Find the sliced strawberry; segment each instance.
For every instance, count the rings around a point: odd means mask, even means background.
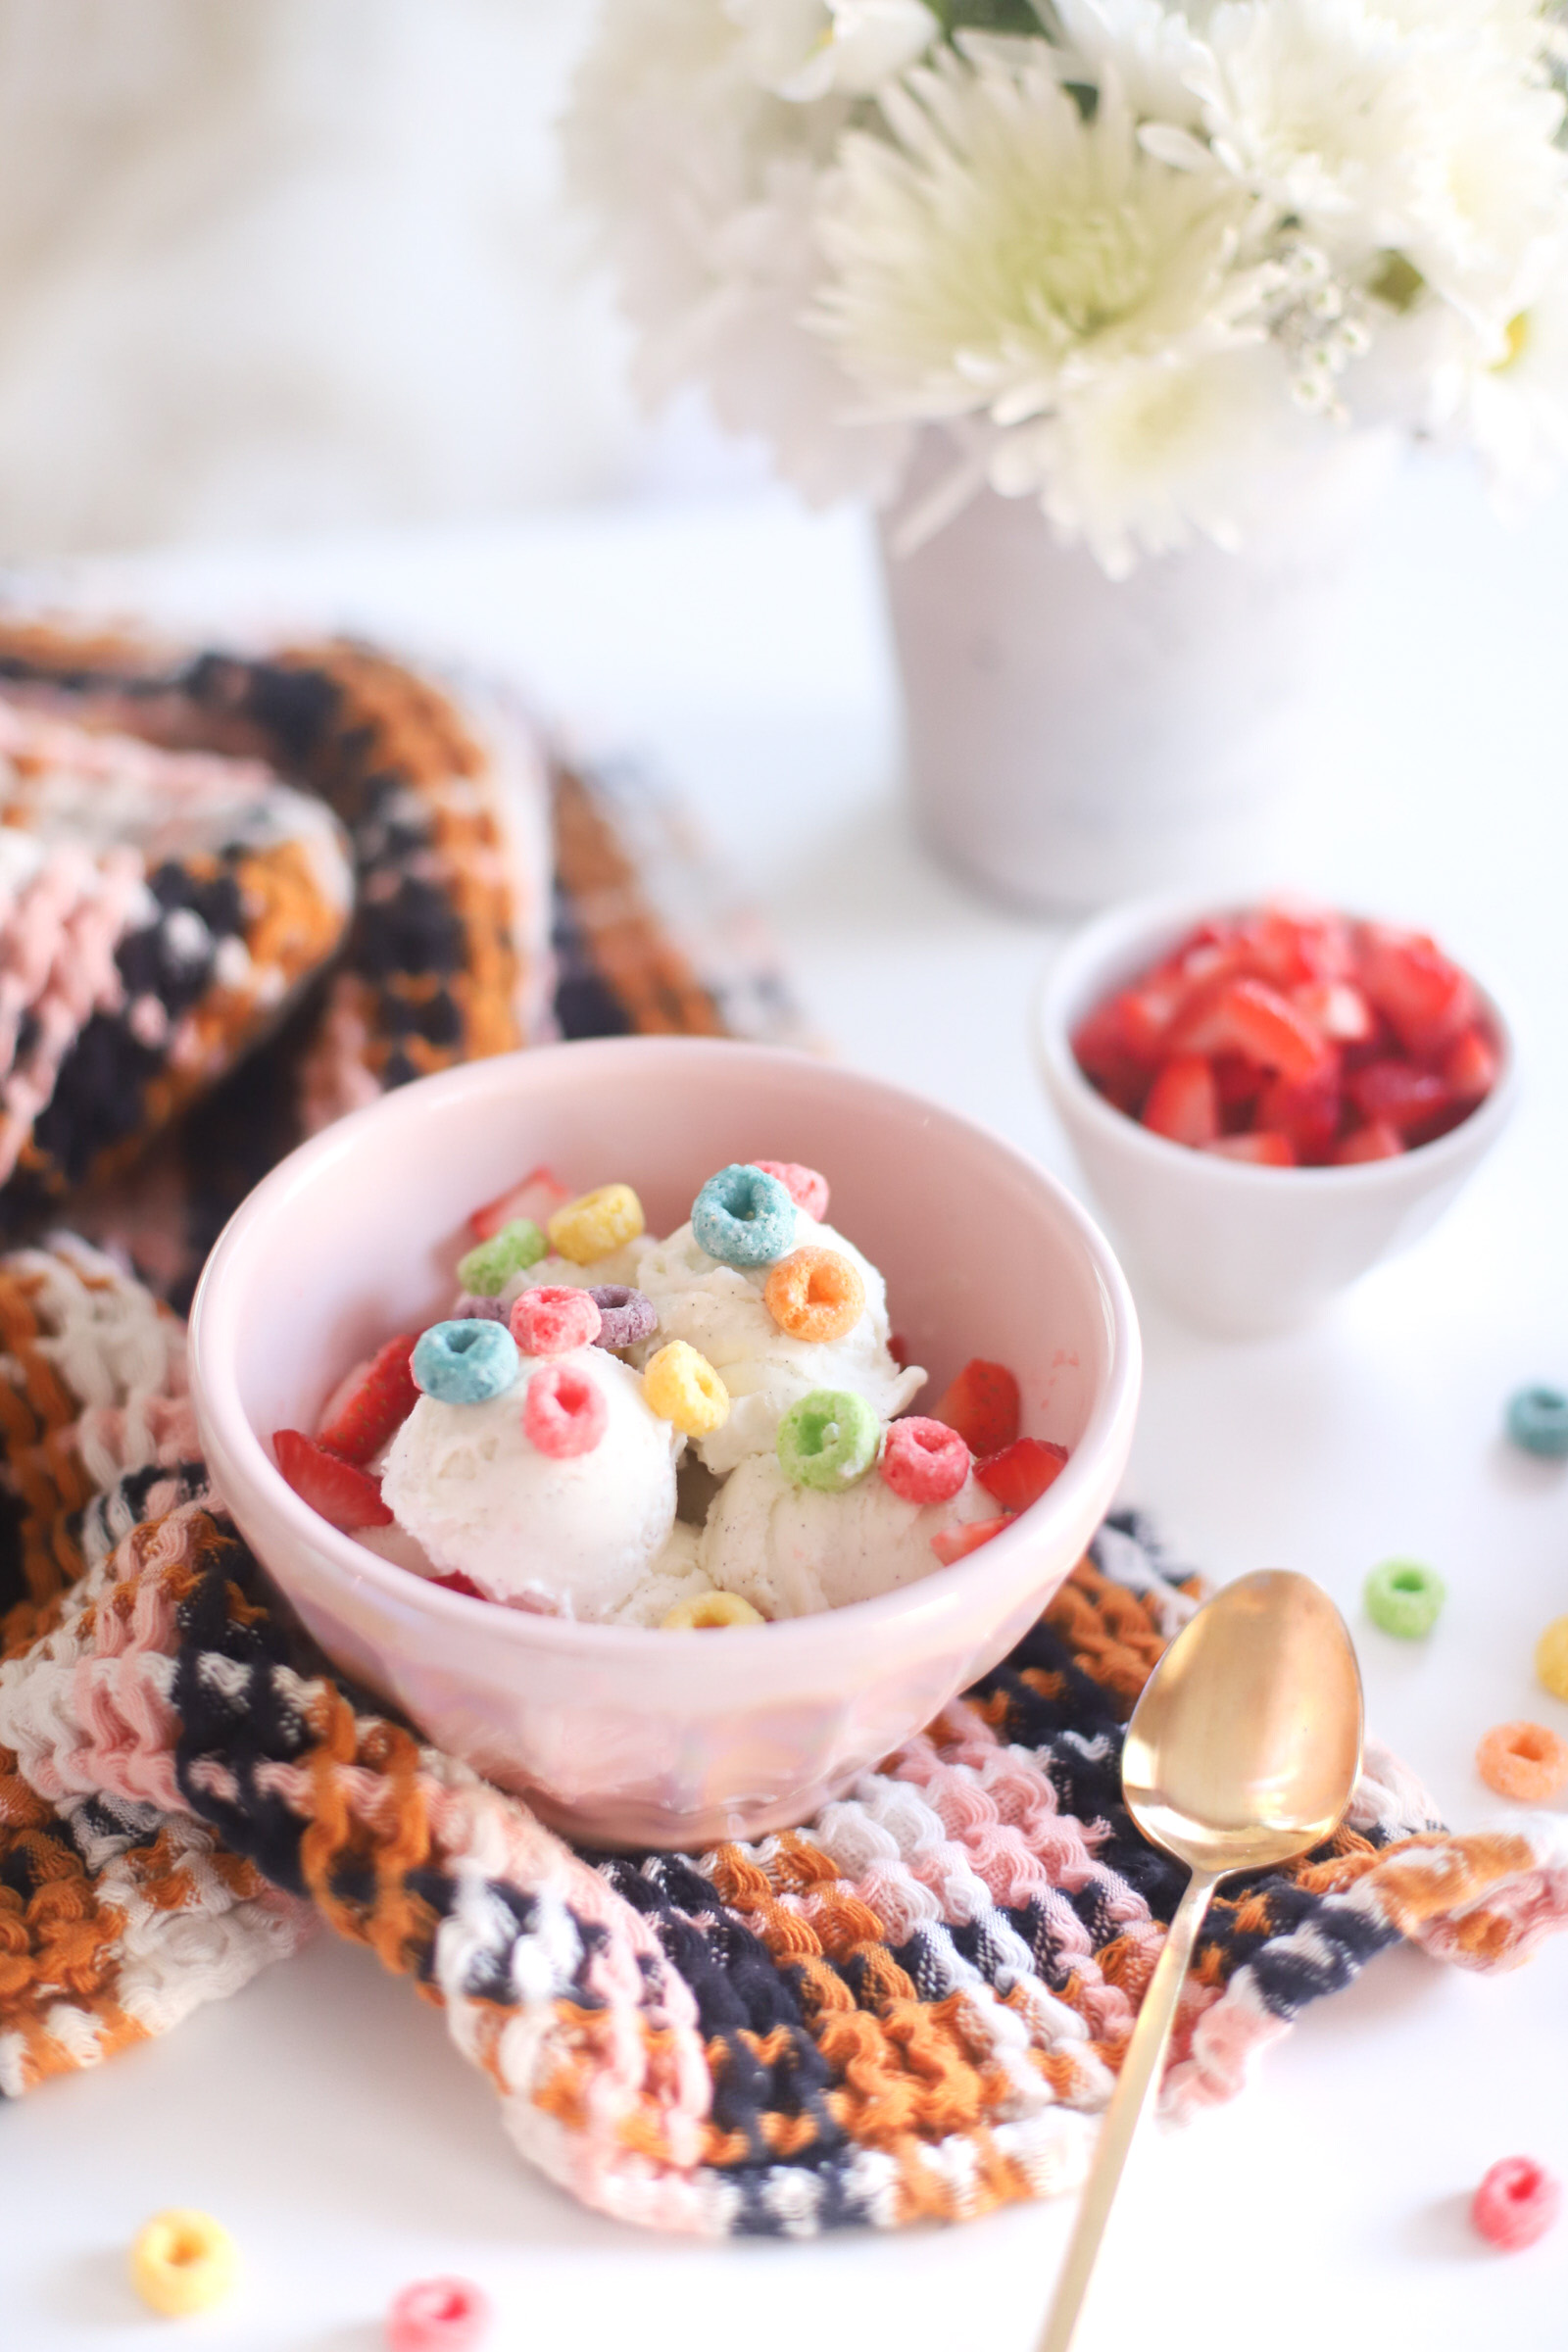
[[[1298,1085],[1281,1076],[1273,1079],[1261,1095],[1256,1116],[1257,1130],[1281,1133],[1290,1139],[1298,1162],[1320,1163],[1331,1158],[1343,1119],[1343,1097],[1336,1068],[1331,1062],[1318,1077]]]
[[[429,1577],[425,1580],[448,1590],[484,1600],[489,1597],[473,1581],[461,1571],[454,1571]]]
[[[1150,1081],[1150,1065],[1128,1053],[1114,1006],[1106,1004],[1091,1013],[1072,1035],[1071,1044],[1075,1058],[1086,1076],[1118,1108],[1136,1117]]]
[[[1182,975],[1163,968],[1143,981],[1121,992],[1111,1003],[1125,1052],[1135,1059],[1151,1064],[1162,1054],[1170,1025],[1188,994],[1189,984]]]
[[[378,1483],[354,1463],[327,1452],[302,1432],[284,1429],[274,1433],[273,1444],[279,1469],[292,1489],[322,1517],[343,1530],[393,1524],[393,1515],[382,1501]]]
[[[573,1196],[547,1166],[537,1166],[511,1189],[473,1212],[467,1222],[477,1241],[492,1239],[508,1223],[517,1219],[529,1219],[544,1230],[550,1217]]]
[[[1462,1033],[1447,1050],[1441,1066],[1441,1075],[1455,1102],[1474,1105],[1490,1094],[1496,1081],[1500,1062],[1498,1052],[1485,1030],[1477,1023]]]
[[[1386,1122],[1406,1138],[1442,1116],[1450,1106],[1449,1091],[1442,1077],[1402,1060],[1381,1059],[1351,1072],[1347,1082],[1347,1092],[1366,1122]]]
[[[1261,980],[1243,978],[1224,982],[1211,994],[1200,995],[1171,1027],[1170,1044],[1173,1052],[1211,1054],[1234,1053],[1298,1081],[1317,1074],[1332,1052],[1321,1031],[1285,997]]]
[[[990,1541],[1011,1523],[1011,1515],[1004,1513],[996,1518],[939,1532],[930,1539],[931,1547],[944,1565],[954,1564]]]
[[[368,1462],[393,1436],[418,1400],[410,1361],[417,1335],[403,1334],[388,1342],[368,1363],[350,1388],[346,1383],[331,1397],[317,1435],[317,1445],[357,1464]]]
[[[1209,1153],[1245,1163],[1286,1167],[1297,1165],[1295,1149],[1289,1137],[1276,1131],[1260,1130],[1252,1132],[1224,1137],[1204,1147]]]
[[[1069,1458],[1067,1448],[1051,1442],[1023,1438],[975,1466],[974,1478],[1005,1510],[1015,1513],[1026,1509],[1046,1492],[1064,1468]]]
[[[966,1363],[939,1401],[932,1408],[931,1417],[957,1431],[973,1454],[982,1458],[999,1452],[1013,1443],[1019,1435],[1020,1403],[1018,1385],[1012,1373],[1004,1365],[977,1358]]]
[[[1286,994],[1307,985],[1319,985],[1349,974],[1353,968],[1353,949],[1349,928],[1343,918],[1328,911],[1278,901],[1241,926],[1252,972]]]
[[[1384,1121],[1374,1121],[1355,1130],[1341,1142],[1335,1152],[1336,1165],[1357,1164],[1402,1155],[1405,1148],[1397,1130]]]
[[[1146,1127],[1175,1143],[1196,1148],[1213,1140],[1220,1133],[1220,1109],[1213,1072],[1207,1059],[1199,1054],[1177,1055],[1164,1063],[1148,1096],[1142,1115]]]
[[[1236,1054],[1223,1054],[1213,1057],[1210,1063],[1221,1113],[1222,1124],[1231,1129],[1249,1124],[1249,1115],[1270,1075],[1258,1065]]]
[[[1437,1054],[1474,1022],[1477,1010],[1474,988],[1467,975],[1444,956],[1429,937],[1381,925],[1362,925],[1357,947],[1360,984],[1372,1004],[1387,1017],[1407,1052],[1418,1054]]]
[[[1291,991],[1291,1001],[1333,1044],[1360,1045],[1374,1037],[1377,1019],[1366,996],[1352,980],[1312,980]]]

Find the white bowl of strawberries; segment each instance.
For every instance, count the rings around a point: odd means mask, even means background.
[[[1412,1243],[1433,1224],[1496,1139],[1510,1112],[1517,1085],[1510,1032],[1494,997],[1426,935],[1375,919],[1284,902],[1221,908],[1187,900],[1138,903],[1092,923],[1071,941],[1050,971],[1037,1007],[1037,1048],[1044,1081],[1096,1196],[1136,1267],[1191,1320],[1231,1335],[1266,1334],[1304,1322],[1377,1262]]]

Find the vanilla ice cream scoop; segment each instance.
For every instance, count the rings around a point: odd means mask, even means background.
[[[523,1409],[528,1383],[544,1361],[520,1356],[516,1381],[503,1393],[480,1403],[452,1403],[422,1395],[387,1449],[381,1493],[397,1523],[442,1571],[462,1571],[491,1599],[548,1607],[584,1621],[612,1617],[630,1599],[670,1541],[676,1506],[675,1464],[684,1441],[671,1425],[653,1414],[643,1400],[640,1375],[602,1348],[584,1348],[547,1360],[596,1383],[607,1408],[603,1435],[591,1450],[564,1458],[540,1451],[524,1432]]]
[[[787,1477],[774,1453],[756,1453],[740,1463],[715,1497],[699,1547],[699,1559],[713,1587],[739,1594],[769,1619],[796,1617],[843,1606],[916,1582],[942,1565],[931,1547],[931,1537],[947,1529],[998,1516],[998,1505],[971,1478],[951,1501],[920,1506],[900,1496],[875,1470],[845,1491],[825,1492],[796,1485]]]
[[[778,1326],[762,1296],[772,1267],[736,1268],[709,1256],[685,1224],[665,1241],[642,1247],[634,1280],[659,1313],[658,1333],[640,1350],[644,1356],[675,1340],[686,1341],[713,1365],[730,1396],[731,1411],[721,1426],[693,1443],[706,1467],[722,1475],[753,1454],[772,1452],[780,1420],[793,1404],[816,1389],[852,1390],[863,1396],[881,1420],[903,1412],[926,1379],[919,1366],[901,1370],[887,1349],[889,1330],[884,1278],[839,1232],[799,1212],[793,1247],[826,1250],[846,1258],[858,1274],[864,1289],[864,1308],[852,1328],[836,1341],[812,1342],[792,1337]]]

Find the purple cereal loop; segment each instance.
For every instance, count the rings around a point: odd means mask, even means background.
[[[481,1319],[507,1323],[509,1310],[503,1305],[499,1297],[486,1297],[466,1293],[462,1293],[451,1310],[451,1319]]]
[[[601,1330],[595,1344],[610,1349],[625,1348],[651,1336],[657,1330],[657,1311],[651,1299],[638,1290],[618,1285],[606,1285],[591,1289],[589,1295],[601,1311]]]

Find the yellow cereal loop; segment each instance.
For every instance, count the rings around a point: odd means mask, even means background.
[[[684,1341],[674,1341],[657,1351],[648,1361],[643,1374],[643,1396],[650,1409],[691,1438],[703,1437],[723,1424],[730,1412],[730,1398],[722,1380],[706,1357]]]
[[[753,1605],[738,1594],[715,1590],[689,1597],[675,1605],[661,1622],[662,1629],[680,1630],[707,1630],[741,1625],[762,1624],[767,1622]]]
[[[1540,1638],[1535,1654],[1535,1662],[1538,1678],[1547,1690],[1559,1698],[1568,1700],[1568,1616],[1562,1616],[1549,1623]]]
[[[583,1266],[607,1255],[641,1235],[645,1229],[645,1217],[639,1198],[627,1184],[613,1184],[587,1193],[559,1209],[548,1221],[548,1238],[555,1252],[572,1262]]]
[[[186,2316],[214,2306],[231,2291],[237,2275],[237,2250],[227,2231],[212,2217],[195,2209],[170,2209],[156,2215],[141,2228],[132,2243],[129,2256],[130,2281],[147,2306],[165,2316]]]

